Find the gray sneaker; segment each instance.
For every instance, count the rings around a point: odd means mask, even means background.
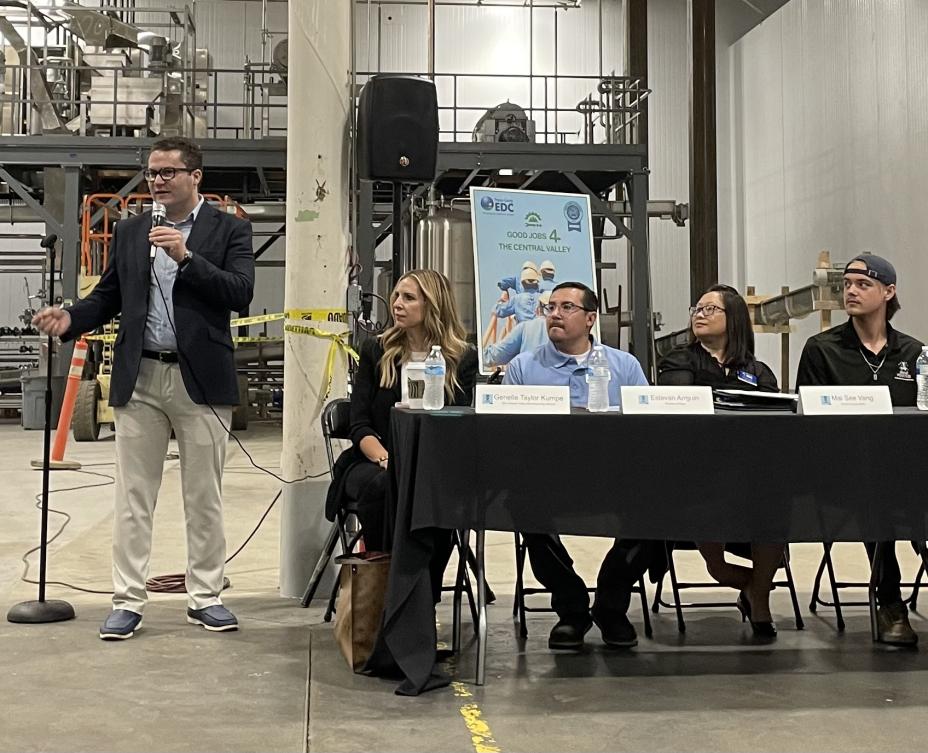
[[[236,617],[226,608],[221,603],[197,610],[187,608],[187,622],[193,624],[200,625],[210,631],[220,632],[237,630],[239,626]]]
[[[142,615],[125,609],[116,609],[111,612],[101,626],[99,632],[100,638],[104,640],[124,640],[133,637],[134,633],[140,626],[142,619]]]

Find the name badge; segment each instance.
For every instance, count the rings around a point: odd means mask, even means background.
[[[476,385],[475,412],[479,414],[570,414],[570,391],[568,386],[493,385]]]
[[[621,391],[621,405],[623,414],[714,414],[714,407],[711,387],[705,386],[622,386]]]
[[[803,386],[799,388],[801,410],[804,415],[831,415],[892,414],[893,410],[889,389],[886,385],[849,387],[837,386]]]
[[[757,376],[743,370],[739,370],[737,373],[738,380],[751,385],[757,386],[758,381]]]

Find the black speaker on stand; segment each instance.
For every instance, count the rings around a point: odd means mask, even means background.
[[[392,74],[377,74],[365,84],[360,94],[358,108],[358,173],[361,180],[389,182],[393,184],[393,285],[405,268],[402,216],[403,184],[430,184],[436,177],[439,130],[437,94],[433,81],[415,76]]]
[[[46,360],[47,372],[46,377],[44,443],[40,539],[40,554],[38,600],[22,602],[13,606],[9,611],[7,616],[8,622],[37,624],[69,620],[75,617],[74,609],[68,602],[60,600],[45,600],[47,561],[48,507],[52,412],[52,360],[53,337],[49,334],[47,346],[48,356]],[[47,249],[49,255],[48,298],[50,304],[54,305],[55,251],[56,235],[52,234],[42,239],[41,246]]]

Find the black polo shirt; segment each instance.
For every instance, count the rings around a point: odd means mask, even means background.
[[[811,385],[824,386],[863,386],[888,385],[894,406],[914,406],[916,402],[915,362],[921,351],[922,343],[914,338],[895,330],[887,322],[887,343],[876,355],[863,346],[851,320],[812,337],[806,342],[801,357],[797,375],[797,386]]]
[[[776,377],[768,366],[752,357],[743,365],[726,370],[716,360],[697,340],[689,346],[675,348],[662,359],[658,366],[658,385],[687,385],[708,386],[714,388],[730,388],[775,392],[779,391]]]

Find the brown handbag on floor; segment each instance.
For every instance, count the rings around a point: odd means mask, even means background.
[[[339,556],[334,560],[341,565],[340,586],[335,617],[334,634],[340,650],[351,668],[357,672],[362,668],[372,651],[380,629],[390,566],[390,554],[381,552],[360,552]]]

